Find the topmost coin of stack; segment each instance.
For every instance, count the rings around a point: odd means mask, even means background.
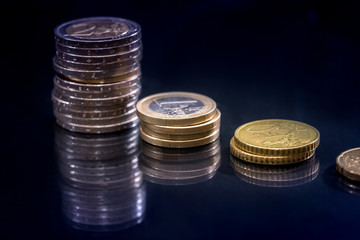
[[[126,19],[109,17],[95,17],[75,20],[64,23],[55,28],[56,54],[53,60],[53,66],[57,74],[54,79],[54,87],[52,95],[55,116],[59,125],[72,131],[91,133],[99,133],[112,132],[135,126],[139,122],[134,108],[141,90],[141,79],[140,62],[142,55],[141,28],[137,23]]]
[[[143,140],[153,145],[172,148],[183,148],[194,147],[208,144],[215,141],[219,137],[220,131],[220,123],[221,113],[216,107],[216,103],[210,98],[200,94],[185,92],[166,92],[152,95],[144,98],[139,101],[136,106],[138,115],[141,121],[141,129],[140,133]]]
[[[290,164],[303,161],[308,159],[314,155],[315,151],[319,144],[320,140],[320,133],[313,127],[304,123],[296,121],[279,119],[267,119],[247,123],[237,128],[230,142],[230,152],[236,157],[246,161],[259,164],[274,165]]]

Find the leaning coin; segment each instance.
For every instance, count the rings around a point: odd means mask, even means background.
[[[124,45],[112,47],[104,48],[82,48],[69,46],[60,44],[61,43],[56,43],[56,49],[61,52],[84,56],[96,56],[113,55],[131,51],[138,48],[143,45],[141,39],[138,39],[133,42]]]
[[[351,180],[356,181],[360,181],[360,148],[354,148],[343,152],[337,157],[336,162],[336,170],[342,175]]]
[[[242,150],[251,153],[263,155],[282,156],[286,156],[294,154],[300,154],[312,151],[318,147],[320,140],[320,133],[313,127],[304,123],[296,121],[279,119],[268,119],[266,120],[260,120],[247,123],[237,128],[234,134],[234,143]]]
[[[148,96],[140,100],[136,105],[139,118],[143,121],[147,123],[165,126],[182,126],[199,124],[208,121],[214,117],[216,113],[216,103],[210,98],[200,94],[185,92],[167,92]]]
[[[68,46],[86,48],[97,48],[119,46],[133,42],[141,37],[141,27],[136,23],[127,19],[108,17],[93,17],[91,18],[84,18],[71,21],[61,24],[55,28],[55,39],[57,43]]]

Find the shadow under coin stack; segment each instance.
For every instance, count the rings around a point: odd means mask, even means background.
[[[137,23],[125,19],[106,17],[95,17],[75,20],[62,24],[55,28],[56,54],[53,60],[53,67],[57,73],[54,79],[54,87],[52,95],[54,114],[59,125],[71,131],[87,133],[100,133],[113,132],[132,127],[138,123],[135,106],[141,91],[141,79],[140,62],[142,55],[141,28]]]
[[[236,157],[245,161],[258,164],[273,165],[278,165],[291,164],[307,160],[314,155],[320,141],[320,133],[313,127],[304,123],[290,120],[274,119],[270,119],[268,120],[261,120],[247,123],[237,128],[230,142],[230,152]]]
[[[216,107],[216,103],[210,98],[200,94],[184,92],[167,92],[153,95],[144,98],[139,101],[136,106],[138,115],[141,121],[141,126],[140,133],[143,140],[155,146],[171,148],[187,148],[205,145],[215,141],[219,137],[220,131],[220,125],[221,113]]]
[[[144,174],[144,179],[154,183],[165,185],[187,185],[202,182],[211,179],[215,174],[220,165],[221,156],[220,149],[220,143],[218,139],[215,142],[199,147],[179,149],[169,148],[165,148],[154,146],[143,141],[141,142],[142,152],[139,162],[139,168]]]
[[[139,128],[134,128],[122,132],[96,135],[70,132],[57,126],[55,132],[55,144],[58,161],[58,165],[60,176],[60,188],[62,196],[62,209],[64,214],[74,228],[89,231],[100,231],[102,232],[120,230],[142,222],[144,217],[146,195],[142,172],[138,169],[138,158],[140,153],[139,142]]]
[[[231,163],[235,171],[237,176],[242,180],[251,184],[268,187],[290,187],[304,184],[312,181],[318,176],[320,164],[318,159],[314,155],[306,161],[288,165],[265,165],[255,164],[243,161],[240,160],[233,156],[231,156]]]

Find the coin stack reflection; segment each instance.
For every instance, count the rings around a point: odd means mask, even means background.
[[[143,182],[143,175],[138,166],[138,158],[140,151],[138,141],[139,129],[135,128],[119,133],[96,135],[73,133],[59,127],[56,127],[55,143],[58,160],[58,164],[60,175],[60,184],[62,195],[62,207],[65,216],[75,228],[92,231],[108,231],[122,229],[139,223],[143,220],[145,209],[145,188]]]
[[[75,20],[62,24],[55,28],[56,55],[53,60],[53,66],[57,74],[54,78],[54,87],[52,95],[54,114],[59,125],[71,131],[87,133],[99,133],[114,132],[135,126],[138,121],[136,114],[135,105],[141,90],[141,79],[140,62],[142,55],[141,30],[139,24],[126,19],[106,17],[96,17]]]
[[[297,163],[289,165],[282,165],[276,166],[255,164],[247,162],[240,160],[233,156],[229,156],[231,157],[231,163],[238,177],[244,181],[256,185],[270,187],[289,187],[293,186],[300,185],[310,182],[318,176],[320,163],[318,159],[314,155],[308,160],[304,162]]]
[[[205,145],[215,141],[219,137],[220,131],[220,125],[221,113],[216,107],[216,103],[210,98],[200,94],[185,92],[168,92],[151,95],[140,100],[136,106],[138,115],[141,121],[141,126],[140,133],[143,140],[155,146],[173,148],[187,148]]]
[[[212,178],[215,174],[220,165],[221,156],[220,151],[220,143],[218,139],[216,141],[207,145],[198,147],[178,149],[172,148],[165,148],[159,147],[149,144],[144,141],[141,141],[142,153],[139,162],[139,168],[144,174],[145,179],[151,182],[164,185],[187,185],[202,182]]]

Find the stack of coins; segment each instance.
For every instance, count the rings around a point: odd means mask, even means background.
[[[247,123],[237,128],[230,142],[230,150],[233,155],[238,158],[253,163],[271,165],[277,165],[290,164],[307,160],[314,155],[315,151],[319,144],[320,140],[320,133],[313,127],[304,123],[290,120],[274,119],[270,119],[268,120],[261,120]]]
[[[187,185],[202,182],[211,179],[215,174],[220,165],[221,154],[220,151],[220,143],[218,139],[216,141],[207,145],[198,147],[179,149],[158,147],[142,141],[142,153],[139,162],[139,168],[144,174],[144,179],[154,183],[165,185]]]
[[[141,90],[141,79],[140,62],[142,55],[141,28],[137,23],[125,19],[106,17],[96,17],[75,20],[62,24],[55,28],[56,54],[53,60],[53,66],[57,74],[54,78],[54,87],[52,95],[54,114],[59,125],[71,131],[87,133],[103,133],[117,131],[135,126],[138,122],[135,109],[135,105]]]
[[[108,231],[122,229],[139,223],[143,220],[145,211],[145,187],[143,183],[143,175],[138,166],[138,158],[140,153],[139,142],[139,129],[135,128],[119,133],[104,134],[100,135],[73,133],[59,127],[55,128],[55,144],[58,161],[57,160],[60,177],[60,187],[62,195],[62,210],[67,219],[73,227],[84,230],[95,231]]]
[[[288,187],[300,185],[310,182],[318,176],[320,164],[318,158],[312,156],[309,160],[289,165],[265,165],[255,164],[239,160],[233,156],[231,156],[231,162],[237,176],[244,181],[248,183],[260,186],[271,187]]]
[[[215,141],[219,137],[220,131],[220,123],[221,113],[216,107],[216,103],[210,98],[200,94],[184,92],[167,92],[149,96],[140,100],[136,106],[138,115],[141,121],[141,126],[140,133],[143,140],[153,145],[162,147],[175,148],[186,148],[199,146],[208,144]]]

